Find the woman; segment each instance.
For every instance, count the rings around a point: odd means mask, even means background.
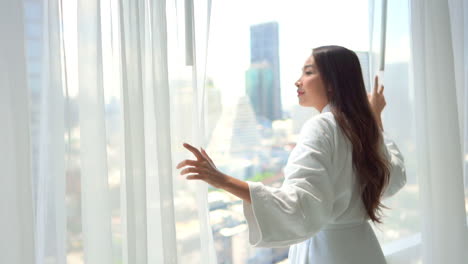
[[[196,173],[185,177],[190,180],[203,180],[215,187],[223,189],[241,198],[249,229],[249,241],[253,246],[264,247],[279,247],[290,246],[289,257],[290,263],[349,264],[375,264],[386,263],[382,251],[368,220],[381,224],[381,200],[397,192],[407,182],[403,157],[394,142],[384,134],[380,115],[386,103],[383,93],[383,86],[379,86],[377,77],[372,94],[367,95],[358,58],[354,52],[340,46],[325,46],[314,49],[312,55],[306,60],[301,77],[296,83],[300,106],[313,107],[322,112],[308,120],[302,128],[297,144],[291,153],[284,171],[285,180],[281,188],[272,188],[256,182],[245,182],[229,176],[217,170],[215,165],[204,150],[199,151],[188,144],[183,145],[196,156],[198,160],[184,160],[176,167],[191,166],[182,170],[180,174]]]

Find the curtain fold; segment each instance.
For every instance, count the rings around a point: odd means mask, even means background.
[[[464,198],[462,160],[460,156],[460,147],[463,141],[462,126],[459,116],[459,109],[465,109],[458,106],[461,102],[457,100],[456,67],[460,65],[455,63],[454,56],[459,56],[454,49],[452,34],[461,31],[451,28],[451,15],[449,11],[448,1],[431,1],[414,0],[410,1],[411,26],[411,37],[413,81],[415,92],[416,114],[416,127],[418,138],[418,170],[421,189],[420,193],[422,205],[422,223],[423,263],[466,263],[467,234]],[[463,90],[459,86],[458,93]]]
[[[34,263],[35,255],[34,213],[32,183],[30,124],[30,97],[26,79],[25,49],[23,11],[22,3],[18,1],[2,1],[0,3],[0,35],[4,36],[0,42],[0,122],[3,126],[0,130],[0,167],[2,171],[0,178],[0,228],[2,235],[0,242],[0,263]]]
[[[101,1],[97,0],[78,1],[78,32],[77,36],[78,42],[78,74],[79,96],[78,104],[79,108],[80,152],[81,186],[81,204],[84,256],[84,263],[112,263],[111,218],[110,210],[107,161],[106,137],[103,82],[101,23]]]
[[[163,263],[177,263],[178,256],[177,249],[175,222],[173,182],[174,172],[172,168],[172,155],[167,154],[172,153],[171,142],[171,121],[169,85],[169,66],[167,34],[166,1],[153,1],[150,7],[152,17],[151,22],[152,63],[153,89],[153,105],[151,111],[154,115],[155,124],[154,126],[156,134],[154,136],[156,150],[155,157],[155,161],[157,165],[156,176],[157,180],[159,200],[155,205],[159,208],[161,217],[161,237],[163,252]]]
[[[39,103],[39,139],[38,168],[36,194],[36,263],[46,263],[51,261],[60,262],[66,262],[65,254],[66,250],[66,215],[65,192],[65,152],[64,135],[65,131],[64,114],[64,99],[62,90],[64,83],[62,79],[63,63],[63,56],[61,17],[61,1],[44,1],[43,16],[44,29],[43,33],[42,64],[42,79]]]
[[[465,65],[467,64],[466,49],[467,51],[466,31],[468,27],[464,26],[468,21],[466,17],[468,14],[468,4],[462,0],[448,0],[450,23],[450,29],[452,40],[452,46],[454,57],[454,67],[457,101],[457,110],[459,121],[460,136],[464,139],[465,123],[465,105],[466,100],[465,97],[466,85],[465,74],[467,69]],[[464,153],[464,144],[460,144],[462,153]]]
[[[206,134],[205,130],[206,126],[205,111],[205,101],[206,65],[207,63],[208,47],[211,6],[211,0],[206,1],[186,0],[185,3],[188,7],[185,14],[186,24],[186,31],[191,33],[185,35],[192,40],[186,40],[187,58],[186,63],[192,67],[192,85],[194,102],[193,105],[193,125],[194,145],[206,148],[208,143],[206,139]],[[198,213],[200,227],[201,253],[201,258],[208,263],[216,263],[216,259],[215,252],[213,248],[213,236],[210,224],[208,202],[207,196],[209,191],[205,182],[196,182]]]
[[[122,207],[122,216],[125,220],[124,230],[125,228],[126,250],[125,263],[148,263],[147,254],[148,247],[147,243],[146,182],[145,149],[145,131],[144,120],[146,116],[143,101],[144,96],[143,89],[144,59],[146,55],[142,47],[146,31],[145,24],[145,10],[144,1],[119,1],[120,5],[121,59],[122,93],[123,120],[124,126],[124,168],[122,176],[121,189],[125,194],[120,198],[124,203]]]

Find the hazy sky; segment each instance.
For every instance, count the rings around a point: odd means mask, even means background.
[[[233,102],[232,98],[245,94],[245,72],[248,68],[250,63],[250,25],[271,21],[277,21],[279,25],[279,37],[281,84],[284,108],[297,103],[297,95],[294,83],[300,75],[300,69],[313,48],[321,45],[334,44],[342,45],[354,50],[368,50],[369,43],[368,18],[368,0],[346,1],[331,0],[327,1],[296,0],[292,1],[250,0],[228,1],[214,1],[212,16],[208,69],[209,75],[213,77],[216,86],[221,88],[226,104]]]
[[[208,64],[208,77],[212,78],[216,87],[221,89],[223,104],[228,105],[236,102],[235,98],[245,94],[245,73],[250,63],[250,25],[277,20],[279,25],[280,73],[282,98],[284,109],[297,104],[297,95],[294,83],[300,75],[300,69],[313,48],[321,45],[336,44],[358,51],[367,51],[369,47],[369,17],[368,0],[291,0],[287,1],[273,0],[214,0],[212,6]],[[407,24],[408,23],[407,0],[389,1],[389,8],[387,36],[387,62],[392,61],[406,60],[409,55]],[[66,50],[70,52],[67,56],[67,64],[72,73],[77,71],[77,54],[69,51],[76,50],[76,4],[71,1],[64,5]],[[183,6],[179,6],[177,13],[169,6],[168,11],[168,27],[169,41],[177,41],[177,54],[184,45],[181,38],[171,38],[171,34],[183,35]],[[102,3],[102,39],[105,45],[110,45],[110,21],[109,12],[104,11],[110,9],[109,3],[115,3],[115,0],[107,0]],[[77,74],[69,74],[70,95],[74,96],[78,93]],[[119,96],[119,85],[112,84],[106,86],[106,97]],[[116,80],[108,64],[105,62],[104,82]],[[182,67],[177,73],[190,74],[190,67]],[[104,60],[109,60],[110,50],[103,49]],[[181,25],[174,25],[176,14]],[[382,0],[375,0],[377,9]],[[175,43],[169,43],[169,48],[173,47]],[[180,5],[185,1],[179,0]],[[118,14],[114,11],[114,16]]]
[[[232,99],[245,93],[245,71],[249,68],[250,48],[250,25],[277,20],[279,24],[279,33],[281,84],[283,105],[286,109],[297,103],[297,95],[294,83],[300,75],[300,70],[305,60],[310,54],[313,47],[332,44],[341,45],[356,51],[369,51],[369,17],[368,0],[345,1],[341,0],[294,0],[290,1],[268,0],[241,0],[235,1],[219,0],[213,1],[208,66],[208,75],[214,79],[216,86],[222,89],[224,104],[235,103]],[[406,0],[398,0],[388,5],[388,10],[393,13],[388,15],[388,19],[387,54],[387,62],[402,60],[408,57],[407,36],[406,31],[402,30],[407,22]],[[380,14],[379,0],[376,5]]]

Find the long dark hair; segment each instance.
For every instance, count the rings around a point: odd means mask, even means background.
[[[381,210],[386,207],[380,202],[385,187],[389,182],[390,165],[380,148],[382,137],[377,121],[372,111],[366,92],[359,60],[356,54],[352,51],[340,46],[323,46],[314,49],[312,54],[319,72],[327,90],[329,103],[333,114],[341,129],[353,145],[352,156],[353,167],[357,175],[361,193],[361,197],[368,215],[373,222],[381,223]]]

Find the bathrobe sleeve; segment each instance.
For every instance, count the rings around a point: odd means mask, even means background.
[[[406,171],[404,163],[404,158],[399,149],[393,140],[389,138],[389,136],[385,133],[383,133],[384,143],[384,151],[385,155],[390,162],[391,166],[390,171],[390,177],[388,185],[384,191],[383,198],[387,198],[397,193],[406,183]]]
[[[243,207],[249,230],[249,243],[254,246],[261,247],[283,247],[298,243],[311,237],[319,231],[330,219],[334,200],[333,188],[329,177],[332,155],[332,138],[331,129],[327,129],[326,121],[322,118],[312,118],[306,122],[302,129],[296,146],[291,153],[285,168],[285,180],[281,188],[272,188],[256,182],[248,182],[252,203],[244,202]]]

